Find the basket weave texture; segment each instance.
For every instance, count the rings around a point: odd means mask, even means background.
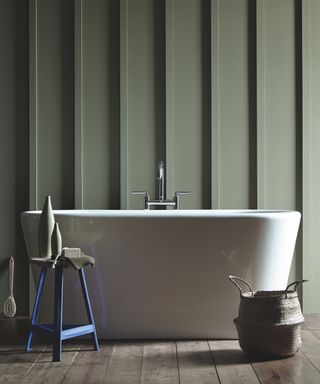
[[[284,291],[258,291],[254,292],[250,284],[241,278],[233,276],[229,276],[230,280],[236,285],[240,292],[240,298],[239,315],[234,321],[238,334],[240,347],[246,352],[250,354],[278,357],[290,356],[296,353],[299,349],[301,345],[301,325],[304,321],[296,289],[297,285],[304,281],[298,281],[291,284]],[[243,292],[236,280],[240,280],[248,286],[250,290],[249,292]],[[294,290],[289,290],[290,286],[294,286]]]

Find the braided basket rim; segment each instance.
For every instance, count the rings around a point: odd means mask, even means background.
[[[298,294],[297,291],[290,290],[286,292],[283,290],[268,291],[262,290],[251,292],[249,291],[241,293],[241,299],[249,300],[266,299],[279,299],[284,300],[282,299],[288,300],[286,299],[292,300],[290,299],[298,298]]]

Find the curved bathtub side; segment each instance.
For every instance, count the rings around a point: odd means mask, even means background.
[[[301,218],[300,212],[292,212],[285,215],[266,220],[261,235],[260,246],[258,252],[254,255],[257,260],[253,263],[252,276],[252,280],[254,284],[254,289],[259,290],[278,290],[285,289],[288,282],[289,274],[294,252],[298,232]]]

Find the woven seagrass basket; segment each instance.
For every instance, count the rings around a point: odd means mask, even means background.
[[[279,291],[258,291],[254,292],[250,284],[242,278],[234,276],[229,276],[229,278],[236,286],[240,293],[240,302],[238,318],[233,319],[238,332],[240,347],[246,352],[250,354],[277,357],[284,357],[294,355],[299,349],[301,345],[301,334],[300,336],[301,325],[304,321],[296,289],[298,285],[306,280],[299,281],[289,284],[285,290]],[[243,282],[249,288],[249,292],[243,292],[236,280]],[[293,286],[292,290],[288,289]]]

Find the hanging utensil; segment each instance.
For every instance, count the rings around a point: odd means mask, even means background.
[[[14,271],[14,258],[10,256],[9,265],[9,295],[5,301],[4,306],[4,315],[8,317],[14,317],[14,316],[16,312],[16,305],[15,300],[13,294]]]

